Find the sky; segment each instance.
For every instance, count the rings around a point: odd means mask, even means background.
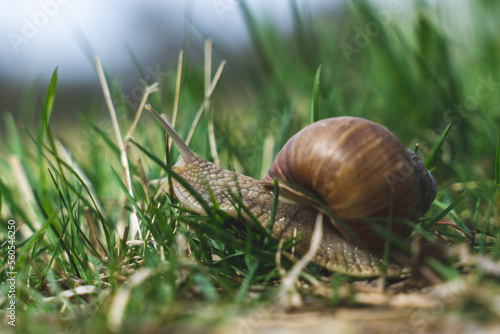
[[[0,113],[7,111],[15,115],[24,110],[32,110],[30,103],[39,103],[29,93],[47,85],[56,66],[58,70],[58,99],[64,97],[73,105],[78,105],[78,99],[85,99],[86,91],[96,91],[100,88],[93,60],[98,55],[104,67],[111,76],[123,83],[125,87],[137,85],[141,76],[137,68],[153,76],[168,64],[175,65],[180,49],[189,50],[191,55],[202,52],[204,39],[211,38],[214,43],[214,54],[222,50],[224,59],[239,57],[245,59],[251,51],[250,39],[241,11],[242,0],[26,0],[12,1],[0,0]],[[315,17],[319,14],[336,12],[342,15],[340,6],[348,0],[245,0],[255,20],[272,24],[284,35],[292,32],[292,15],[290,3],[295,2],[302,15]],[[452,17],[459,25],[450,26],[454,36],[470,36],[464,15],[460,15],[460,9],[467,10],[462,4],[468,0],[426,0],[442,7],[444,15]],[[408,0],[369,0],[377,11],[383,11],[395,5],[405,6],[405,17],[410,17],[412,1]],[[226,76],[231,71],[227,65]],[[186,40],[191,44],[186,49]]]
[[[239,2],[235,0],[106,0],[41,0],[33,1],[24,0],[20,1],[3,1],[0,5],[0,52],[0,79],[15,85],[28,84],[36,79],[48,81],[54,69],[58,66],[59,82],[81,84],[96,78],[91,59],[98,54],[105,68],[111,73],[123,73],[133,66],[132,54],[140,64],[147,64],[160,57],[166,60],[175,60],[186,37],[203,39],[212,38],[215,43],[223,43],[237,49],[249,43],[249,39],[239,7]],[[291,29],[290,0],[250,0],[247,4],[258,19],[270,19],[283,34]],[[314,13],[334,9],[341,1],[316,0],[297,0],[298,6]],[[187,30],[191,36],[186,36]]]

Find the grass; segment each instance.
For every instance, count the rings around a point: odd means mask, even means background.
[[[423,290],[403,290],[407,296],[429,297],[429,304],[408,303],[403,309],[394,285],[387,284],[383,306],[406,310],[422,321],[414,324],[406,313],[392,323],[422,331],[440,322],[442,327],[459,318],[453,325],[497,325],[500,266],[499,191],[500,160],[498,136],[499,74],[498,3],[485,1],[467,1],[469,24],[474,37],[460,35],[452,19],[421,1],[414,12],[403,11],[391,14],[389,25],[382,11],[361,3],[345,5],[346,14],[340,19],[314,20],[292,5],[295,16],[293,36],[284,41],[271,26],[257,23],[244,4],[240,5],[258,55],[257,66],[238,68],[238,84],[222,76],[192,136],[190,147],[202,157],[220,159],[221,165],[260,179],[273,157],[290,136],[313,119],[345,115],[361,116],[385,125],[410,148],[416,147],[438,182],[438,195],[430,211],[416,229],[431,239],[444,239],[447,245],[444,257],[429,264],[438,279],[429,286],[442,296],[432,300]],[[151,116],[143,114],[130,140],[123,135],[132,125],[135,114],[128,106],[117,110],[122,137],[125,141],[131,178],[128,185],[115,132],[100,127],[98,116],[83,108],[78,114],[84,123],[77,138],[56,138],[50,117],[57,97],[57,74],[56,70],[39,110],[39,126],[25,129],[9,115],[4,116],[0,166],[0,267],[0,281],[7,283],[9,267],[8,219],[16,221],[16,331],[29,333],[56,332],[142,332],[206,330],[232,319],[244,319],[245,329],[257,331],[260,326],[248,314],[249,310],[261,310],[260,317],[273,312],[283,270],[290,270],[292,263],[284,258],[278,267],[275,256],[279,248],[290,249],[290,241],[283,246],[215,208],[207,218],[195,215],[180,207],[176,199],[149,181],[164,176],[178,155],[175,149],[165,153],[166,138]],[[377,306],[376,292],[369,289],[371,283],[331,274],[311,264],[300,276],[302,284],[296,291],[309,305],[356,311],[366,306]],[[211,81],[209,67],[183,65],[180,84],[174,75],[161,82],[148,101],[159,110],[171,116],[172,102],[179,93],[177,128],[184,139],[188,134]],[[1,321],[7,314],[9,284],[0,285]],[[126,100],[117,82],[107,77],[114,101]],[[140,222],[141,236],[131,234],[130,222],[136,214]],[[239,93],[242,83],[249,96]],[[208,64],[220,62],[216,55]],[[372,312],[381,312],[384,308],[373,307]],[[216,142],[216,151],[208,142]]]

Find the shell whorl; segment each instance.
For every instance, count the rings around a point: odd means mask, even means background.
[[[308,126],[292,137],[278,154],[264,181],[268,182],[275,178],[283,182],[285,187],[289,183],[305,189],[320,197],[335,215],[339,219],[349,226],[350,231],[344,230],[341,225],[336,226],[346,239],[353,240],[352,231],[370,250],[377,251],[383,249],[385,238],[373,229],[374,223],[385,229],[386,225],[378,220],[390,217],[392,226],[390,232],[402,238],[407,238],[412,231],[412,226],[401,220],[417,221],[428,208],[435,196],[435,182],[432,189],[432,178],[419,159],[414,153],[406,149],[399,139],[384,127],[368,120],[354,117],[337,117],[322,120]]]

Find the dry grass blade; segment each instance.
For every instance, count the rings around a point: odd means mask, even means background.
[[[280,303],[283,307],[294,306],[298,306],[294,304],[301,301],[294,300],[293,295],[294,286],[297,279],[301,272],[313,258],[318,250],[323,237],[323,214],[318,212],[315,224],[312,234],[309,249],[303,256],[292,268],[284,278],[283,278],[279,297]],[[292,300],[288,299],[291,295]]]
[[[226,62],[224,59],[220,64],[217,70],[208,90],[206,93],[204,100],[197,113],[194,119],[191,127],[187,137],[185,141],[188,146],[194,134],[194,132],[204,111],[205,111],[208,104],[219,79],[225,66]]]
[[[171,122],[171,126],[175,128],[178,111],[180,92],[181,81],[182,77],[183,59],[183,55],[184,53],[182,49],[179,51],[178,62],[177,70],[176,87],[174,101],[172,118]],[[172,145],[172,140],[170,137],[168,141],[168,146],[170,152]]]
[[[148,269],[141,269],[134,274],[130,279],[127,285],[119,290],[115,295],[111,303],[108,315],[108,326],[111,331],[116,332],[121,332],[122,325],[124,312],[130,298],[131,293],[133,288],[139,285],[149,277],[151,276],[151,271]]]
[[[214,112],[209,101],[206,108],[209,112],[208,133],[209,144],[210,150],[213,160],[214,164],[220,165],[220,162],[218,154],[217,149],[214,130]],[[207,97],[210,91],[211,70],[212,56],[212,41],[209,39],[205,41],[205,62],[204,66],[205,70],[204,80],[205,92],[205,97]]]
[[[28,217],[24,217],[32,223],[35,231],[40,229],[42,225],[36,214],[34,210],[35,204],[35,199],[27,176],[26,171],[21,162],[18,156],[14,155],[10,155],[8,159],[15,181],[23,198],[27,205],[25,207]],[[26,230],[27,236],[31,235],[31,231]]]
[[[145,87],[145,89],[144,93],[137,110],[133,123],[130,128],[126,136],[126,141],[128,141],[128,139],[132,134],[137,125],[145,105],[150,94],[154,92],[158,91],[158,83],[156,82],[151,85],[147,85],[143,80],[142,83]]]
[[[43,275],[39,270],[36,264],[33,260],[28,254],[24,254],[24,258],[29,262],[30,266],[30,270],[34,270],[33,271],[39,280],[42,280],[44,276]]]
[[[133,194],[132,183],[128,159],[127,154],[123,140],[120,132],[119,125],[117,120],[116,113],[111,97],[110,91],[105,77],[103,68],[101,63],[99,57],[95,56],[95,63],[97,70],[99,78],[110,115],[119,149],[120,149],[121,155],[120,159],[125,173],[125,183],[130,195],[133,199]],[[140,230],[139,220],[135,212],[130,215],[131,235],[135,236],[137,232],[142,238],[141,228]]]
[[[89,240],[92,246],[98,251],[101,256],[105,256],[105,252],[101,246],[100,242],[99,242],[97,237],[99,232],[98,227],[92,212],[89,208],[85,208],[84,211],[85,220],[89,230]]]
[[[77,296],[85,295],[90,294],[95,294],[99,293],[99,289],[95,286],[91,285],[87,285],[85,286],[78,286],[71,290],[67,290],[63,291],[60,293],[55,297],[48,297],[43,300],[46,301],[50,301],[61,298],[69,298]]]

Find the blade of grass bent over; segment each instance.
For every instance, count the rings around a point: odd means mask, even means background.
[[[220,64],[209,87],[204,99],[194,119],[191,127],[185,141],[188,146],[193,136],[200,119],[203,113],[206,109],[210,101],[210,99],[213,93],[219,79],[226,64],[226,60],[222,60]]]
[[[105,99],[110,115],[112,121],[113,127],[116,137],[117,142],[121,152],[120,158],[125,174],[125,178],[128,191],[131,197],[133,198],[133,190],[131,176],[127,154],[123,140],[121,136],[120,130],[117,118],[116,113],[112,100],[109,88],[105,77],[103,68],[101,63],[99,57],[96,56],[94,60],[98,75],[102,88]],[[134,214],[130,216],[132,221],[131,224],[132,231],[131,235],[135,238],[135,233],[139,233],[139,235],[142,239],[142,235],[138,216],[134,208]]]
[[[433,146],[430,151],[424,162],[425,167],[428,169],[431,167],[435,160],[436,160],[438,151],[439,151],[443,144],[450,130],[453,123],[450,123],[445,129],[439,138]]]
[[[465,190],[458,198],[443,211],[437,216],[424,226],[424,229],[427,230],[431,229],[433,227],[443,218],[464,198],[467,192],[467,190]],[[465,230],[470,238],[470,235],[471,237],[469,229]]]

